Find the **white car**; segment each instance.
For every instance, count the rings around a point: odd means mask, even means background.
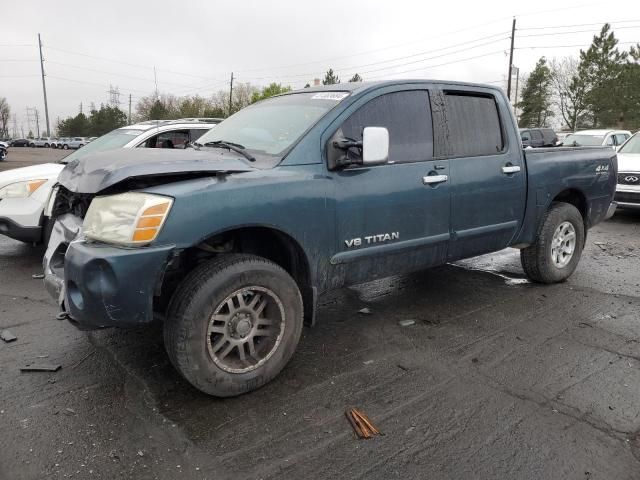
[[[56,163],[42,164],[0,172],[0,234],[28,243],[47,243],[52,226],[44,212],[60,172],[69,161],[81,159],[90,154],[117,148],[166,148],[183,149],[218,123],[206,123],[195,121],[150,121],[120,128],[100,137]]]
[[[601,129],[589,130],[578,131],[570,134],[565,137],[562,142],[562,145],[571,147],[582,146],[610,146],[613,148],[620,146],[628,139],[632,136],[631,132],[627,130]]]
[[[640,208],[640,134],[637,133],[618,149],[618,173],[615,200],[620,208]]]
[[[53,140],[49,137],[41,137],[31,140],[29,146],[33,148],[38,147],[40,147],[49,148],[52,141]]]

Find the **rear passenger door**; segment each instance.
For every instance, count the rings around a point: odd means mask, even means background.
[[[526,176],[520,141],[508,141],[506,126],[512,121],[502,97],[497,97],[490,91],[461,90],[443,90],[437,101],[443,105],[438,119],[434,114],[434,126],[436,155],[449,160],[451,199],[451,239],[448,252],[448,260],[454,260],[506,248],[520,228],[524,213],[526,193]]]

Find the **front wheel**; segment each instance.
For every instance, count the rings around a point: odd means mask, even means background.
[[[6,152],[6,150],[2,149],[0,149],[0,161],[4,161],[7,155]]]
[[[44,146],[44,148],[48,148],[51,146],[47,143],[45,143]]]
[[[564,281],[574,272],[580,259],[585,239],[585,230],[582,216],[576,207],[570,204],[559,202],[553,203],[543,218],[536,242],[530,246],[521,250],[521,263],[528,278],[535,282],[542,283],[555,283]]]
[[[66,144],[64,144],[62,147],[62,149],[66,150],[70,147]]]
[[[296,283],[288,273],[271,261],[254,255],[230,254],[221,256],[198,267],[188,275],[175,292],[169,306],[164,328],[165,347],[172,363],[187,381],[200,390],[214,396],[229,397],[255,390],[273,379],[289,361],[299,343],[303,322],[303,307],[301,295]]]

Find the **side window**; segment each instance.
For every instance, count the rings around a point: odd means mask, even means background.
[[[503,150],[504,144],[498,109],[494,97],[490,95],[467,94],[466,92],[446,92],[445,95],[451,152],[451,156],[472,156],[495,155]]]
[[[526,142],[531,141],[531,137],[529,131],[525,131],[521,133],[521,138],[523,142],[528,141]]]
[[[386,127],[389,133],[389,161],[395,163],[421,161],[433,159],[433,134],[429,96],[428,92],[423,90],[414,90],[385,94],[371,100],[349,117],[342,125],[336,134],[358,141],[362,141],[362,133],[364,128],[369,126]]]
[[[543,138],[542,132],[539,130],[532,130],[531,132],[532,140],[536,142],[542,142]]]
[[[189,142],[189,130],[178,130],[176,131],[169,131],[160,133],[151,137],[140,146],[147,148],[156,148],[185,149]]]
[[[605,146],[613,146],[614,144],[614,137],[615,136],[611,135],[606,138]]]
[[[193,142],[195,141],[208,131],[209,130],[203,129],[191,129],[190,132],[190,141]]]
[[[616,143],[617,145],[621,145],[625,142],[628,137],[626,134],[617,134],[615,135],[616,139]]]

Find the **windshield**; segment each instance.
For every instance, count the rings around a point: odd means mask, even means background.
[[[243,147],[257,159],[264,158],[282,157],[291,146],[301,137],[303,133],[313,125],[326,113],[349,94],[345,92],[325,92],[289,94],[265,100],[241,110],[222,122],[198,139],[197,144],[204,145],[210,142],[222,141],[239,145]]]
[[[640,154],[640,137],[637,133],[629,139],[619,150],[618,153],[633,154]]]
[[[60,163],[65,164],[73,160],[84,158],[87,154],[95,153],[117,148],[121,148],[137,136],[144,132],[146,130],[124,128],[114,130],[92,141],[60,161]]]
[[[591,135],[573,134],[569,134],[563,141],[563,146],[601,146],[604,140],[604,135]]]

